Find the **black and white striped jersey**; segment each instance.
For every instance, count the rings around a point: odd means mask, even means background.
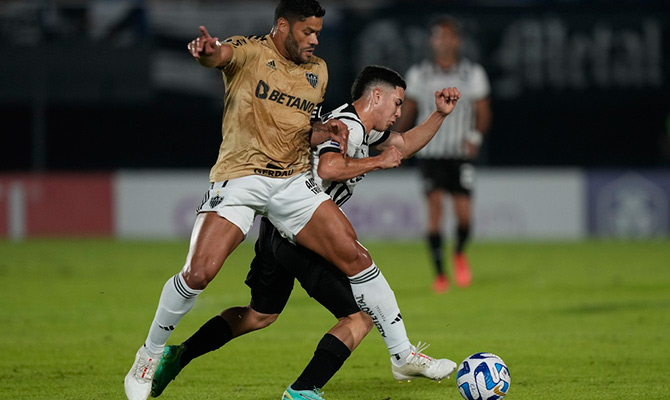
[[[366,132],[363,124],[357,114],[353,106],[349,104],[345,104],[326,114],[321,118],[324,122],[333,118],[338,119],[348,126],[349,134],[347,151],[347,155],[352,158],[362,159],[369,156],[369,148],[382,143],[387,140],[390,135],[390,131],[386,131],[382,132],[374,130]],[[315,179],[338,206],[342,206],[351,196],[356,185],[366,176],[362,175],[342,182],[335,181],[323,180],[319,177],[317,172],[319,157],[323,154],[329,152],[340,152],[340,146],[337,142],[329,140],[317,146],[312,152],[312,169]]]
[[[407,89],[405,96],[417,102],[417,122],[423,121],[435,110],[435,102],[434,93],[442,88],[455,87],[459,90],[461,97],[457,105],[443,123],[433,139],[415,155],[421,158],[466,158],[465,147],[465,139],[468,132],[475,129],[475,112],[473,103],[489,96],[490,86],[486,73],[482,66],[467,59],[462,59],[454,67],[448,70],[444,70],[431,61],[426,60],[411,67],[406,74]]]

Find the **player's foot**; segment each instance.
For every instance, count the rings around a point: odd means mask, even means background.
[[[420,352],[426,349],[429,345],[419,342],[417,347],[412,346],[412,350],[404,365],[399,367],[392,363],[392,371],[394,378],[400,381],[413,379],[419,377],[424,377],[430,379],[439,381],[445,378],[449,378],[452,373],[456,370],[457,364],[451,360],[447,359],[435,359]]]
[[[437,275],[433,283],[433,291],[437,293],[443,293],[447,291],[448,289],[448,280],[445,274],[441,274]]]
[[[186,346],[182,344],[183,345],[173,345],[165,347],[161,358],[156,369],[151,387],[151,397],[159,397],[166,387],[179,373],[182,369],[180,360],[182,353],[186,350]]]
[[[282,400],[324,400],[322,391],[316,388],[313,390],[295,390],[289,385],[283,394]]]
[[[458,286],[462,287],[466,287],[470,285],[472,280],[472,275],[470,267],[466,257],[463,253],[459,253],[454,256],[455,279]]]
[[[143,345],[136,353],[135,361],[125,378],[124,382],[125,392],[128,400],[146,400],[151,392],[152,380],[159,360],[158,357],[154,357],[149,354]]]

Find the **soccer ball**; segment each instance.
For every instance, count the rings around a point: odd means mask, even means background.
[[[493,400],[502,399],[509,391],[511,380],[508,368],[501,358],[491,353],[481,352],[467,357],[459,366],[457,374],[457,383],[458,389],[462,397],[467,400]]]

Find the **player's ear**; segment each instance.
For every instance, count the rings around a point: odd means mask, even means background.
[[[373,100],[374,104],[376,104],[380,103],[382,95],[382,93],[381,89],[377,87],[378,88],[374,88],[372,92]]]
[[[278,32],[284,35],[288,34],[289,28],[290,30],[290,25],[287,19],[280,17],[277,21],[276,25],[277,29]]]

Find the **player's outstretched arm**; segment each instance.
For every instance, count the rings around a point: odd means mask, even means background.
[[[420,124],[402,134],[396,132],[392,132],[388,139],[376,147],[381,150],[393,145],[400,150],[404,158],[409,158],[426,145],[434,136],[449,113],[451,113],[460,98],[460,93],[456,87],[449,87],[435,92],[435,101],[436,109]]]
[[[220,43],[217,37],[211,37],[204,25],[199,27],[201,33],[200,36],[190,42],[187,47],[191,55],[202,65],[209,68],[223,68],[231,61],[233,52],[232,46]]]
[[[334,152],[323,153],[319,158],[319,163],[316,171],[321,179],[336,181],[344,181],[367,173],[374,170],[394,168],[399,166],[403,158],[401,152],[393,146],[390,146],[378,155],[373,157],[357,158],[350,158]]]

